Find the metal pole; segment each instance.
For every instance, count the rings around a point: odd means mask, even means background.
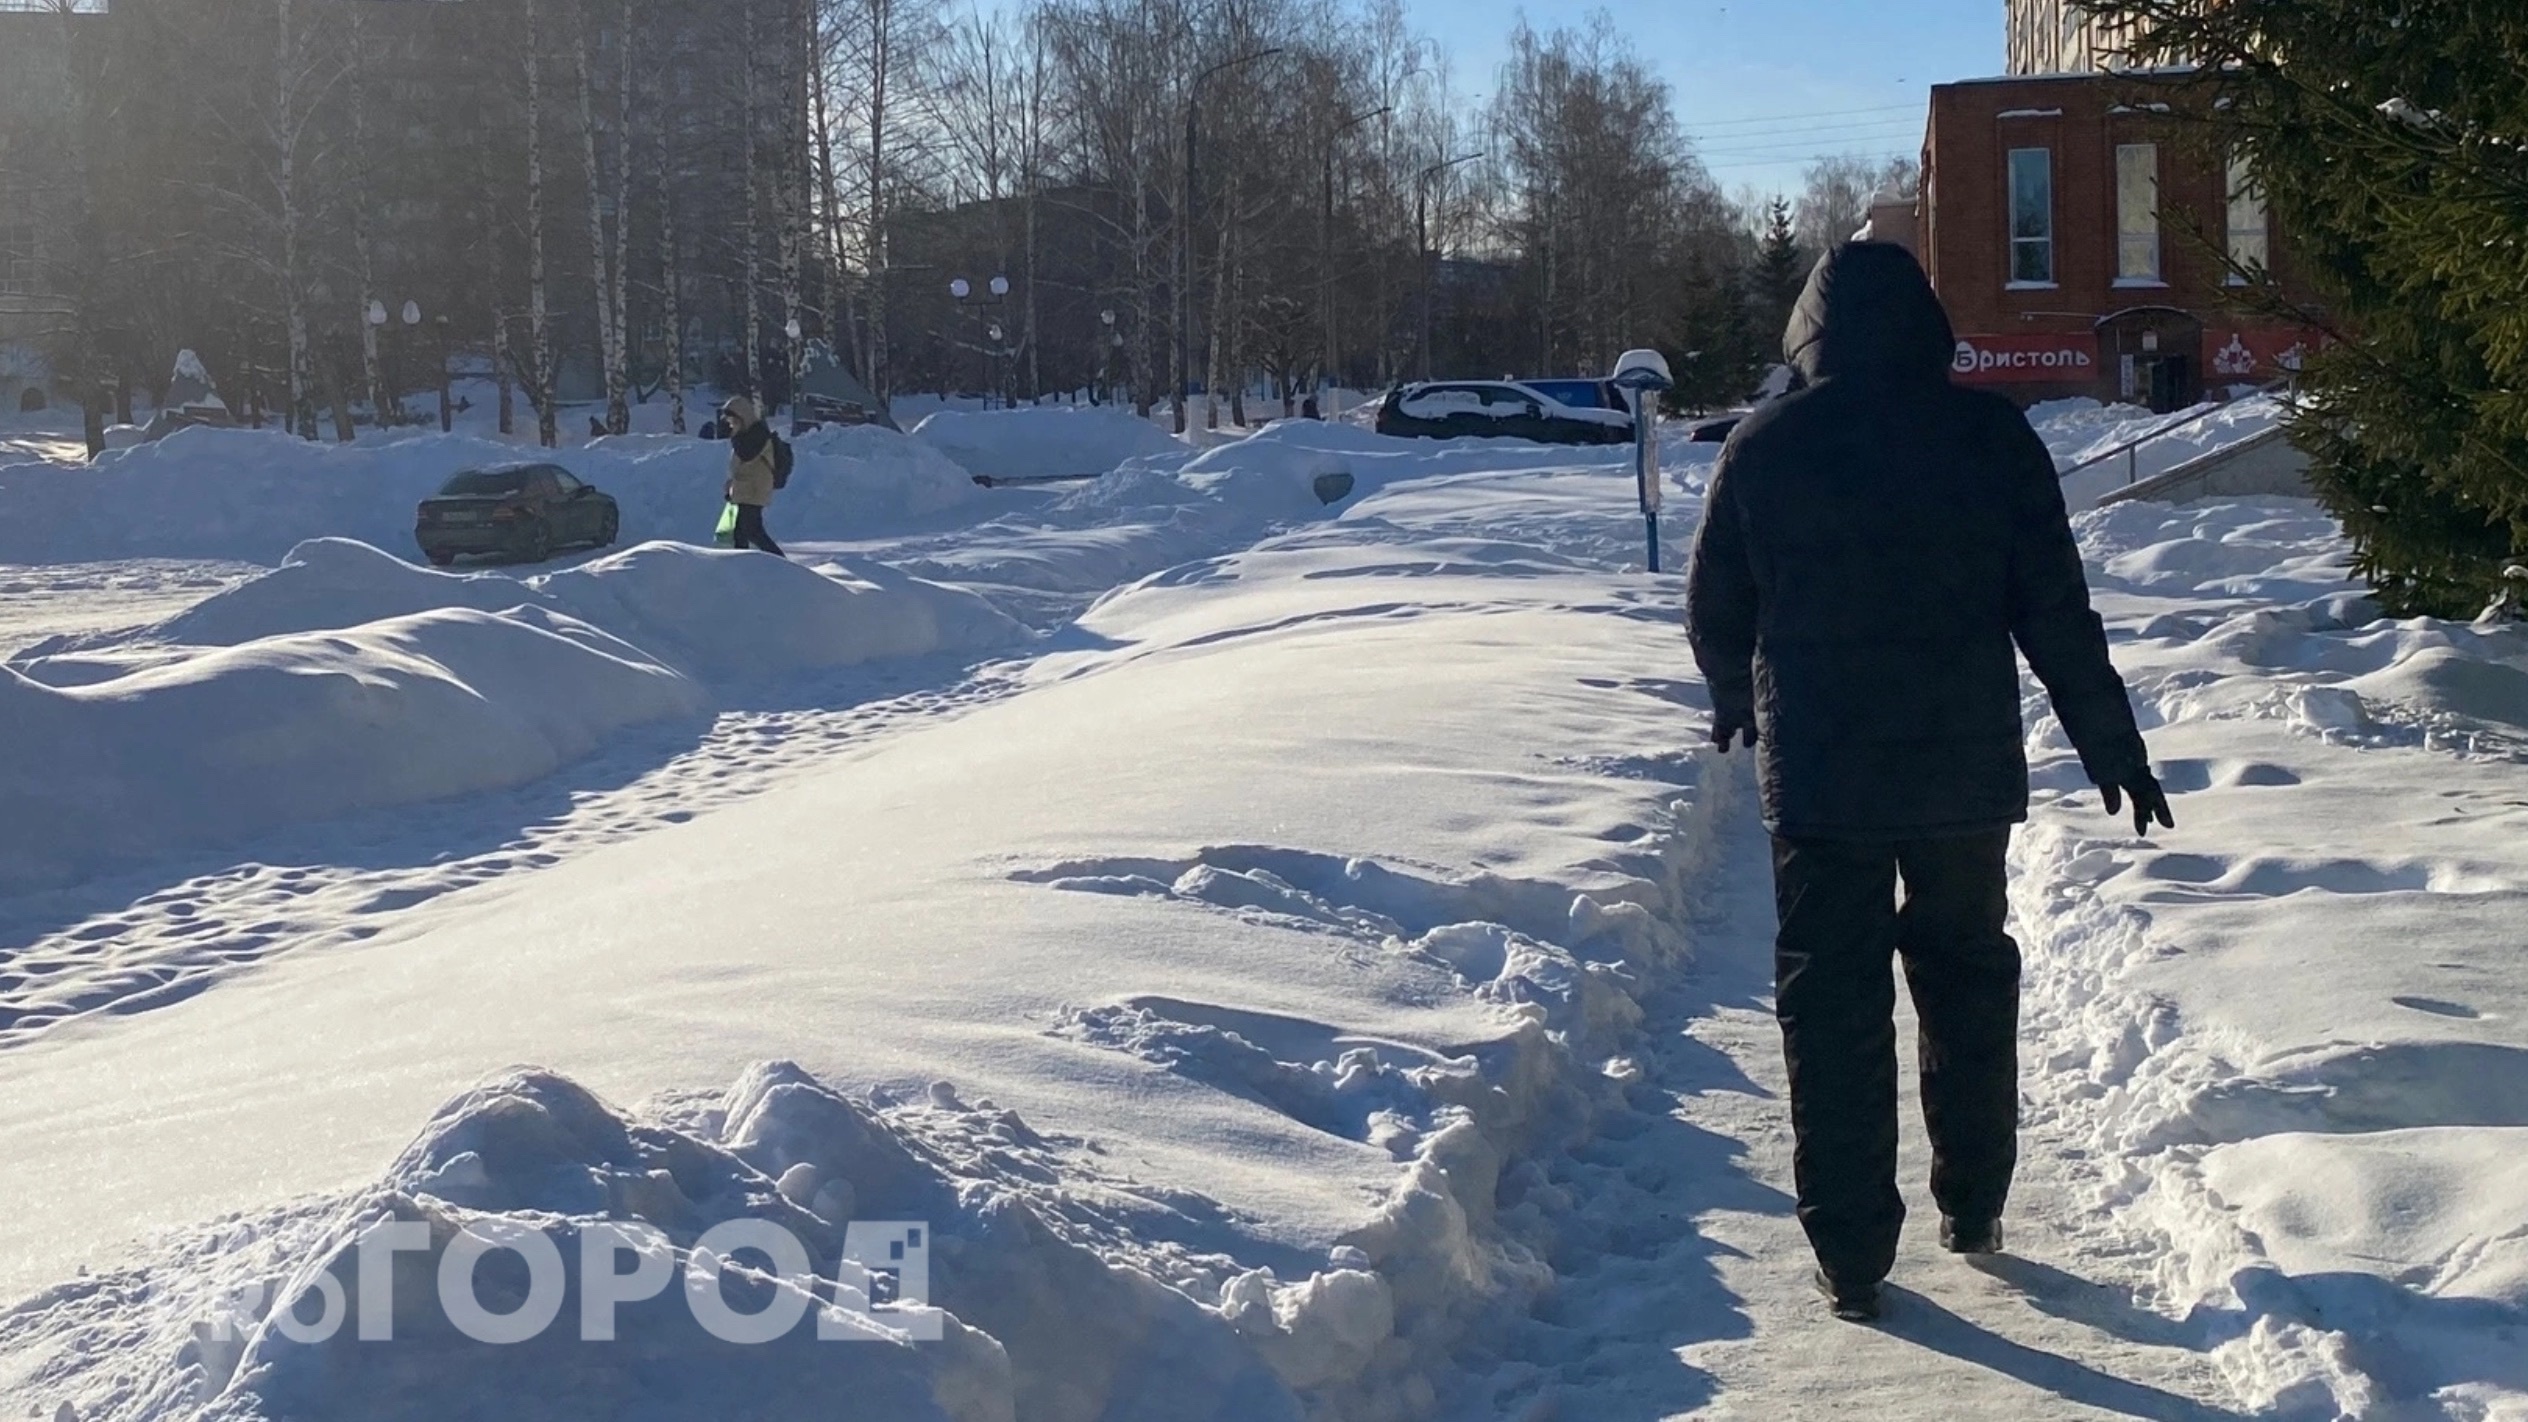
[[[1636,470],[1641,489],[1647,541],[1647,570],[1656,575],[1661,569],[1656,431],[1656,395],[1649,390],[1635,393],[1636,452]]]
[[[1432,279],[1427,229],[1427,184],[1432,170],[1426,169],[1417,182],[1416,230],[1417,234],[1417,265],[1421,288],[1417,373],[1419,379],[1427,382],[1431,377]]]
[[[1657,433],[1657,402],[1660,394],[1674,388],[1674,380],[1666,360],[1650,349],[1627,352],[1619,361],[1613,382],[1630,396],[1635,425],[1634,437],[1637,490],[1644,521],[1647,546],[1646,567],[1654,574],[1661,571],[1659,512],[1662,501],[1659,479]]]

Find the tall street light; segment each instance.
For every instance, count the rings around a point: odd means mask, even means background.
[[[1424,381],[1431,379],[1431,357],[1435,271],[1427,231],[1428,185],[1431,179],[1457,166],[1483,158],[1488,154],[1479,152],[1454,158],[1446,158],[1423,169],[1417,176],[1417,204],[1416,215],[1417,243],[1422,269],[1422,293],[1419,350],[1419,376]]]
[[[1221,72],[1282,53],[1284,48],[1274,46],[1220,61],[1196,75],[1190,86],[1186,105],[1184,187],[1179,212],[1176,291],[1174,428],[1179,435],[1186,433],[1190,378],[1190,348],[1189,337],[1192,233],[1197,199],[1199,104],[1204,83]]]
[[[1328,135],[1324,155],[1321,243],[1320,303],[1325,347],[1323,376],[1330,399],[1324,415],[1330,419],[1341,413],[1332,393],[1339,388],[1338,319],[1334,301],[1333,244],[1334,203],[1334,158],[1341,136],[1359,125],[1392,112],[1391,104],[1339,122]]]

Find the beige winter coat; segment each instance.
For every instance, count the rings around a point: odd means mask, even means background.
[[[765,507],[772,503],[775,491],[775,470],[772,446],[756,404],[743,396],[731,399],[722,409],[733,437],[726,497],[730,502],[743,506]],[[756,451],[751,458],[741,456],[738,450],[751,447]]]

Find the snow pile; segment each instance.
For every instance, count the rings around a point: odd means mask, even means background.
[[[587,754],[626,727],[702,712],[728,691],[883,659],[988,652],[1024,640],[1024,630],[979,596],[862,562],[805,565],[758,555],[655,542],[525,582],[497,573],[455,575],[414,567],[364,544],[329,538],[300,545],[278,567],[140,632],[42,645],[5,673],[11,735],[0,746],[0,783],[29,811],[0,829],[0,886],[15,888],[78,877],[111,860],[171,848],[226,843],[279,825],[523,783]]]
[[[587,564],[530,580],[540,595],[706,681],[762,680],[892,658],[999,649],[1023,640],[1024,633],[1008,616],[972,592],[921,580],[870,561],[825,560],[813,568],[802,562],[660,542],[642,545]]]
[[[1058,405],[989,411],[944,409],[926,416],[910,430],[912,438],[936,450],[972,474],[1000,478],[1097,475],[1140,457],[1184,452],[1185,446],[1155,424],[1119,407]]]
[[[1468,475],[1599,467],[1630,471],[1630,452],[1475,440],[1396,439],[1340,423],[1289,419],[1276,422],[1250,436],[1209,448],[1189,459],[1147,459],[1131,462],[1066,498],[1056,510],[1077,513],[1200,506],[1224,524],[1262,531],[1272,526],[1326,516],[1331,505],[1345,505],[1403,482]]]
[[[2044,804],[2019,846],[2018,915],[2031,936],[2029,1024],[2042,1041],[2030,1115],[2106,1161],[2092,1198],[2159,1260],[2160,1307],[2210,1322],[2206,1341],[2244,1399],[2289,1415],[2519,1416],[2527,1405],[2528,1199],[2518,1164],[2528,1144],[2528,985],[2517,967],[2518,930],[2528,904],[2528,629],[2387,620],[2345,578],[2349,550],[2310,503],[2274,501],[2180,507],[2125,505],[2081,517],[2085,546],[2181,827],[2140,843],[2102,822],[2057,725],[2036,717],[2029,746]]]
[[[635,435],[550,451],[474,437],[387,432],[347,445],[304,442],[276,430],[190,428],[157,442],[110,452],[83,468],[28,464],[0,467],[0,562],[51,563],[138,556],[182,556],[270,562],[303,540],[338,535],[400,552],[411,548],[415,507],[460,469],[532,462],[558,463],[619,501],[624,542],[661,538],[708,542],[722,506],[728,447],[689,436]],[[771,514],[780,537],[805,540],[853,538],[939,520],[984,498],[963,471],[928,446],[876,427],[815,430],[797,440],[799,468]]]
[[[345,630],[274,637],[195,655],[89,686],[54,689],[0,667],[0,712],[11,733],[0,743],[0,794],[14,809],[0,826],[0,887],[15,890],[89,873],[101,861],[177,846],[207,844],[368,807],[401,804],[521,783],[549,774],[628,726],[701,712],[709,699],[698,685],[585,622],[539,608],[521,607],[502,614],[454,608],[382,620]]]
[[[1003,1396],[1028,1418],[1390,1419],[1433,1414],[1459,1347],[1519,1318],[1551,1284],[1570,1206],[1541,1164],[1622,1105],[1642,1002],[1677,975],[1722,826],[1744,819],[1744,763],[1700,755],[1675,693],[1674,589],[1534,546],[1468,537],[1422,472],[1456,457],[1444,445],[1397,458],[1360,436],[1376,493],[1248,552],[1206,559],[1107,598],[998,701],[905,729],[743,802],[406,915],[391,944],[356,954],[305,953],[15,1056],[0,1129],[56,1119],[0,1167],[18,1222],[0,1250],[0,1287],[67,1281],[12,1313],[0,1384],[116,1422],[199,1384],[242,1417],[334,1410],[371,1393],[418,1414],[598,1415],[634,1373],[687,1408],[750,1417],[857,1377],[907,1415],[977,1416]],[[250,1283],[315,1317],[352,1224],[384,1214],[434,1228],[485,1215],[580,1237],[598,1218],[656,1226],[672,1268],[714,1223],[745,1215],[793,1227],[830,1280],[849,1224],[911,1218],[934,1233],[932,1299],[977,1345],[829,1361],[823,1344],[767,1345],[743,1378],[674,1314],[623,1313],[641,1348],[528,1364],[479,1360],[423,1310],[409,1349],[293,1344],[268,1312],[229,1360],[194,1345],[204,1305]],[[1627,487],[1587,468],[1475,477],[1458,501],[1572,546],[1633,534]],[[1290,508],[1265,461],[1194,475],[1198,501]],[[99,1085],[168,1124],[105,1151]],[[589,610],[570,573],[542,582],[555,604]],[[161,1225],[179,1233],[135,1261],[131,1235]],[[456,1095],[390,1170],[376,1164]],[[859,1301],[821,1284],[813,1301],[850,1315]],[[410,1257],[414,1280],[436,1275],[437,1250]],[[781,1285],[729,1283],[760,1303]]]
[[[2208,403],[2168,415],[2129,405],[2108,405],[2083,397],[2039,403],[2026,413],[2060,469],[2065,472],[2132,441],[2148,439],[2132,453],[2133,481],[2148,479],[2213,450],[2247,439],[2279,425],[2289,412],[2283,396],[2264,393],[2225,403]],[[2122,484],[2127,462],[2121,455],[2111,462],[2116,483]]]

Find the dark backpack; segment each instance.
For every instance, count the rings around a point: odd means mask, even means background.
[[[795,466],[795,456],[792,447],[775,433],[769,436],[773,464],[774,486],[776,490],[787,488]]]

